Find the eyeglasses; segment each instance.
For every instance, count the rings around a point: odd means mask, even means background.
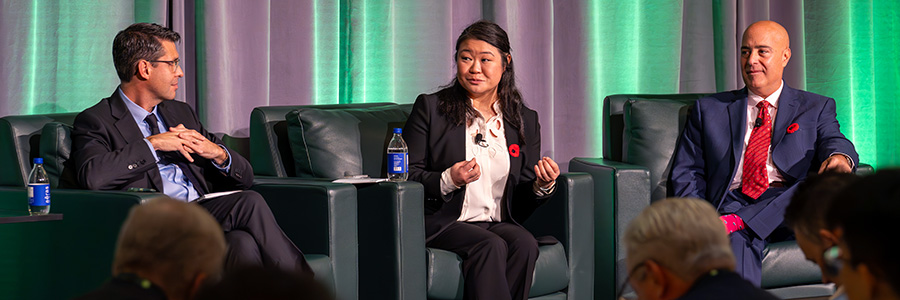
[[[617,300],[619,299],[623,296],[625,289],[629,283],[630,279],[637,270],[642,267],[646,265],[646,261],[644,261],[634,266],[629,272],[624,281],[619,288],[615,298],[613,298]]]
[[[180,67],[180,58],[176,58],[176,59],[168,61],[162,60],[148,60],[148,62],[155,63],[165,63],[169,64],[173,72],[177,70],[178,67]]]
[[[833,246],[823,251],[823,262],[825,271],[828,275],[833,276],[837,276],[840,272],[843,266],[843,260],[840,258],[841,252],[838,246]]]

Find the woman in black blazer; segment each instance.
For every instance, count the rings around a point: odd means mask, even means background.
[[[436,93],[418,97],[402,134],[409,147],[410,180],[421,182],[426,191],[425,208],[426,246],[454,252],[462,257],[466,299],[527,299],[538,254],[538,244],[533,235],[519,224],[554,193],[559,166],[549,157],[540,158],[540,128],[536,112],[525,107],[515,84],[512,56],[506,32],[493,22],[479,21],[466,28],[458,38],[454,57],[458,72],[450,85]]]

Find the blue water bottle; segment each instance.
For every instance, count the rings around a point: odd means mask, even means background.
[[[28,177],[27,189],[29,210],[30,215],[45,215],[49,213],[50,207],[50,195],[49,178],[46,171],[43,166],[43,162],[42,158],[33,158],[34,166]]]
[[[387,149],[387,153],[388,179],[392,181],[406,181],[408,177],[408,147],[402,137],[402,128],[394,128],[393,133],[394,131],[393,137],[389,143]]]

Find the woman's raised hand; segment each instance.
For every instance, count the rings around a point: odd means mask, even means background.
[[[536,177],[536,179],[539,186],[545,188],[550,188],[551,184],[556,180],[560,173],[558,165],[555,161],[548,157],[544,157],[534,166]]]
[[[463,186],[467,184],[475,181],[479,179],[481,174],[480,167],[477,163],[474,157],[471,161],[461,161],[454,164],[451,168],[450,173],[453,184],[459,187]]]

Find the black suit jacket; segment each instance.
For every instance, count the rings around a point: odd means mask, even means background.
[[[695,300],[718,299],[745,300],[775,300],[780,299],[773,295],[757,287],[733,271],[723,270],[717,270],[715,274],[707,273],[697,279],[689,290],[685,294],[678,298],[678,300]]]
[[[85,110],[76,117],[72,133],[73,147],[72,157],[79,187],[95,190],[126,190],[130,188],[152,188],[164,193],[161,176],[152,152],[134,119],[119,94],[116,90],[112,96]],[[200,182],[192,182],[196,188],[205,193],[220,191],[250,188],[254,178],[250,163],[236,152],[228,149],[231,159],[231,166],[227,174],[216,168],[211,160],[193,154],[194,164],[179,154],[167,153],[171,157],[186,163]],[[202,126],[193,110],[185,103],[173,100],[160,103],[157,107],[157,112],[164,121],[167,126],[174,127],[181,123],[187,128],[195,130],[214,143],[224,145],[221,141]]]
[[[451,87],[429,95],[420,95],[415,102],[411,114],[404,127],[403,136],[409,147],[409,179],[423,184],[425,189],[425,225],[426,241],[430,241],[447,226],[459,218],[464,200],[465,186],[452,192],[445,196],[441,194],[440,184],[442,172],[457,162],[466,160],[466,126],[452,124],[448,118],[439,111],[439,97],[466,97],[458,94]],[[521,113],[524,126],[525,141],[519,141],[518,128],[508,122],[504,122],[510,166],[506,187],[504,191],[502,216],[504,221],[518,224],[526,219],[536,207],[544,203],[550,196],[538,197],[533,193],[533,185],[536,178],[533,167],[541,159],[540,152],[541,137],[537,114],[533,110],[523,107]]]
[[[168,298],[159,287],[155,285],[145,288],[135,282],[114,277],[97,289],[74,299],[79,300],[115,300],[119,299],[126,300],[164,300]]]

